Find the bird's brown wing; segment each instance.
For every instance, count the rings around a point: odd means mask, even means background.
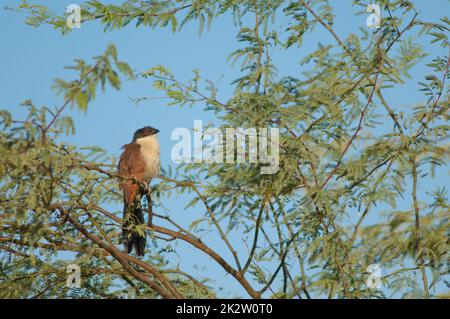
[[[145,163],[140,153],[140,145],[136,143],[131,143],[124,146],[124,150],[120,158],[118,165],[118,171],[119,175],[126,177],[130,177],[134,176],[138,180],[143,181],[144,179]],[[126,181],[120,184],[123,190],[124,198],[125,202],[129,204],[133,202],[135,198],[139,186],[131,181]]]

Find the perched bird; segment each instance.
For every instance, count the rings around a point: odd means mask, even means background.
[[[133,136],[132,142],[123,146],[124,151],[121,155],[118,165],[118,174],[126,178],[134,177],[137,180],[149,184],[152,178],[156,177],[159,173],[160,167],[160,146],[156,136],[159,131],[151,126],[146,126],[136,131]],[[142,192],[140,185],[130,180],[126,180],[121,183],[121,187],[123,191],[124,204],[122,234],[125,249],[127,253],[131,253],[134,247],[137,256],[143,256],[146,242],[145,235],[139,234],[134,227],[144,223],[144,218],[141,203]],[[147,195],[148,204],[150,208],[152,204],[149,194]],[[149,216],[149,224],[151,224],[151,216]]]

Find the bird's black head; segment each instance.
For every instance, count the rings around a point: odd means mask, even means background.
[[[146,126],[137,130],[134,134],[133,139],[133,141],[135,141],[140,138],[157,134],[160,131],[150,126]]]

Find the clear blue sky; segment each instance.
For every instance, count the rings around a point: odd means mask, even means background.
[[[69,80],[74,75],[62,68],[77,58],[89,60],[93,56],[101,54],[110,42],[118,47],[119,58],[129,63],[136,71],[141,72],[157,64],[167,65],[180,79],[190,79],[194,68],[199,69],[202,76],[218,83],[219,97],[225,101],[232,93],[231,81],[239,75],[239,65],[232,68],[226,60],[229,54],[239,46],[235,38],[238,29],[232,25],[232,18],[228,15],[219,17],[214,21],[211,29],[199,37],[197,23],[189,24],[180,32],[173,34],[167,29],[134,28],[133,24],[118,31],[104,33],[98,22],[90,22],[64,37],[49,26],[43,26],[36,29],[24,24],[24,15],[11,11],[0,10],[0,37],[1,41],[0,60],[0,109],[9,109],[18,119],[24,114],[19,105],[23,100],[32,99],[36,105],[57,106],[63,101],[50,90],[53,78],[60,77]],[[170,134],[175,127],[192,128],[194,119],[201,119],[205,122],[213,120],[212,114],[204,113],[200,107],[191,108],[165,107],[165,100],[146,101],[138,106],[133,105],[130,98],[160,96],[151,86],[151,80],[140,80],[133,82],[124,82],[122,90],[118,92],[109,88],[105,94],[100,93],[90,105],[87,115],[75,110],[69,113],[75,118],[76,134],[65,139],[79,146],[98,145],[118,157],[122,145],[129,142],[132,134],[139,127],[150,125],[160,129],[161,153],[162,165],[166,168],[171,165],[170,152],[175,142],[170,140]],[[184,251],[180,254],[183,268],[200,276],[204,275],[215,279],[232,294],[246,295],[230,275],[224,282],[222,270],[206,257],[200,255],[191,248],[182,245]],[[287,53],[275,53],[275,62],[279,69],[279,76],[289,75],[300,76],[302,69],[299,62],[304,55],[315,48],[318,42],[335,44],[322,27],[317,27],[314,32],[307,35],[301,50],[291,50]],[[415,67],[411,73],[413,80],[387,93],[387,97],[396,110],[406,110],[423,99],[417,84],[425,74],[425,63]],[[359,27],[365,25],[367,15],[355,16],[356,9],[351,6],[351,0],[335,0],[335,30],[343,39],[350,33],[360,34]],[[175,220],[185,224],[201,214],[200,209],[183,211],[188,199],[185,195],[175,200],[175,196],[165,203]],[[433,20],[450,12],[449,0],[433,0],[429,1],[416,1],[421,11],[419,18]],[[437,185],[448,186],[448,167],[439,169],[436,179],[426,179],[419,190],[422,194]],[[54,1],[37,1],[51,7],[55,12],[62,13],[68,5],[77,1],[58,0]],[[21,1],[3,0],[0,6],[16,7]],[[430,56],[446,54],[430,48]],[[241,238],[231,238],[234,243],[241,246]],[[214,242],[210,245],[225,250],[223,245]],[[376,222],[376,215],[368,222]],[[282,20],[276,25],[284,25]],[[116,4],[122,1],[109,1]],[[407,200],[404,205],[411,206]],[[196,263],[200,268],[194,269]]]

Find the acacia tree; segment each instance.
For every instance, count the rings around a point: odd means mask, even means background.
[[[360,298],[393,296],[438,297],[432,288],[447,283],[449,212],[445,187],[432,188],[426,200],[419,200],[418,185],[425,174],[448,161],[448,136],[449,20],[423,21],[412,1],[388,0],[379,1],[384,14],[379,30],[363,29],[344,37],[333,29],[333,8],[324,0],[294,1],[179,0],[175,1],[125,1],[119,6],[92,0],[82,4],[81,23],[99,22],[107,32],[126,27],[155,28],[170,27],[175,33],[189,23],[198,23],[201,31],[220,15],[232,15],[240,29],[236,37],[242,48],[230,53],[232,59],[242,61],[241,76],[233,82],[234,94],[225,101],[220,101],[213,83],[201,78],[197,72],[189,82],[180,81],[166,66],[155,66],[136,75],[128,64],[119,59],[113,44],[91,62],[78,59],[71,68],[77,74],[73,80],[56,79],[54,87],[62,98],[62,105],[56,109],[35,106],[30,99],[22,103],[29,111],[26,119],[16,119],[6,111],[0,112],[0,249],[2,253],[0,295],[4,297],[63,297],[73,294],[66,286],[66,265],[75,262],[82,267],[83,287],[75,294],[80,297],[115,297],[214,298],[217,291],[206,281],[200,280],[168,261],[154,249],[141,259],[123,253],[120,241],[121,207],[110,211],[105,208],[122,201],[118,186],[123,177],[116,175],[114,159],[95,146],[79,148],[60,141],[74,130],[69,111],[73,106],[84,111],[95,96],[99,86],[104,90],[109,85],[120,91],[122,79],[148,79],[170,99],[170,105],[203,107],[205,112],[214,112],[222,127],[276,127],[280,129],[280,170],[274,175],[261,175],[257,164],[182,164],[174,174],[164,174],[151,189],[141,186],[156,198],[188,192],[192,198],[186,209],[202,210],[205,214],[189,226],[184,226],[156,208],[153,226],[140,226],[152,239],[152,245],[163,249],[170,242],[183,242],[208,256],[241,285],[249,297],[300,298]],[[425,98],[410,110],[401,110],[384,96],[387,88],[394,90],[409,77],[408,71],[417,63],[424,63],[425,53],[419,42],[429,41],[442,52],[427,65],[429,72],[414,80],[420,83]],[[302,62],[302,77],[278,76],[271,55],[275,47],[280,51],[301,47],[303,36],[321,27],[330,35],[333,42],[313,48]],[[54,14],[45,6],[23,2],[16,10],[28,12],[26,23],[35,26],[49,23],[64,34],[69,32],[65,15]],[[380,288],[367,287],[372,263],[383,268]],[[201,239],[204,230],[213,231],[226,250]],[[281,17],[289,22],[287,29],[278,29],[274,21]],[[352,4],[364,13],[369,2],[356,0]],[[375,224],[363,223],[369,214],[379,215]],[[410,206],[399,211],[396,205],[402,199]],[[244,241],[247,251],[238,248]],[[388,207],[381,215],[379,206]]]

